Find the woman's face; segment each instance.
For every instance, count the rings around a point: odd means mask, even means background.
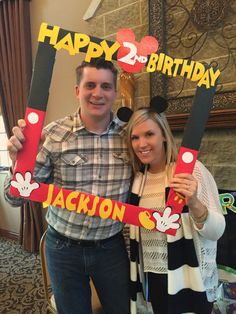
[[[165,139],[160,128],[158,124],[151,119],[149,119],[135,126],[132,131],[131,136],[131,141],[134,152],[139,159],[143,164],[150,164],[149,171],[152,172],[158,172],[164,170],[166,157],[164,145]]]

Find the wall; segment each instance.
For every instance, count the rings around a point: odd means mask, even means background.
[[[4,181],[7,174],[7,172],[1,172],[0,175],[0,227],[0,235],[7,235],[14,238],[19,234],[20,218],[20,209],[17,207],[14,208],[9,205],[5,200],[3,195],[4,187]]]

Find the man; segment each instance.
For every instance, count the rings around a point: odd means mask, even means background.
[[[117,71],[111,62],[100,59],[96,59],[89,63],[84,62],[76,69],[77,77],[76,95],[80,102],[80,107],[75,114],[51,123],[45,129],[46,139],[38,154],[35,172],[35,177],[38,181],[52,183],[66,189],[77,190],[126,203],[131,176],[131,168],[127,156],[127,149],[123,140],[124,123],[112,115],[111,109],[116,97],[116,91]],[[129,262],[122,235],[122,223],[108,219],[104,220],[99,217],[90,217],[84,214],[78,214],[67,210],[49,206],[46,218],[48,223],[48,229],[46,239],[46,254],[49,272],[55,297],[57,308],[59,314],[91,314],[91,296],[89,280],[92,279],[105,312],[109,314],[124,314],[129,313]],[[22,131],[25,126],[25,120],[19,120],[18,127],[13,127],[13,135],[8,142],[8,149],[11,159],[15,163],[17,151],[22,148],[25,139]],[[16,200],[6,193],[6,198],[9,202],[17,204]]]

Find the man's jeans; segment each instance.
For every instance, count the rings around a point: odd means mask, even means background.
[[[113,239],[113,238],[104,243],[100,243],[97,245],[85,246],[69,239],[64,238],[49,226],[46,237],[46,254],[47,264],[57,308],[59,314],[92,314],[91,303],[91,293],[89,280],[92,279],[101,303],[106,314],[129,314],[129,262],[123,237],[121,234]]]

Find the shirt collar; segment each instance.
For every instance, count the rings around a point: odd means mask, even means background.
[[[78,109],[74,114],[73,117],[73,125],[72,132],[74,132],[78,131],[82,129],[85,129],[85,127],[81,119],[80,114]]]
[[[111,130],[116,130],[120,133],[123,129],[124,125],[126,125],[126,123],[118,119],[117,115],[114,116],[112,112],[112,118],[107,128],[103,133],[104,134],[108,133]],[[73,118],[73,125],[72,132],[76,132],[86,128],[80,116],[80,111],[79,109],[74,113]]]

